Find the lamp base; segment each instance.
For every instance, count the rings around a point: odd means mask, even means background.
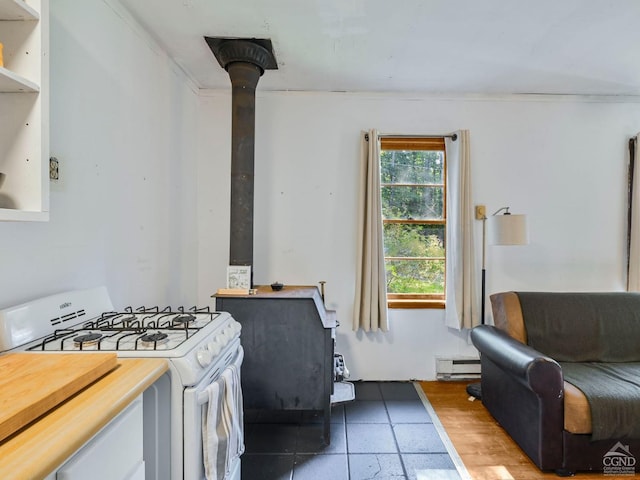
[[[478,383],[474,383],[467,385],[466,390],[467,393],[471,396],[477,399],[481,400],[482,396],[481,387],[481,382],[476,382]]]

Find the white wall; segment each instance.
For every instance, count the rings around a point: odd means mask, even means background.
[[[326,279],[328,307],[337,309],[341,323],[337,343],[356,379],[433,379],[435,355],[474,354],[465,334],[446,329],[441,310],[392,310],[390,334],[353,333],[350,329],[354,288],[356,198],[360,130],[374,127],[385,133],[445,133],[464,127],[471,131],[475,199],[492,211],[508,204],[514,213],[528,213],[532,243],[524,247],[489,247],[488,292],[506,289],[621,290],[624,285],[626,139],[640,129],[640,108],[634,99],[597,100],[581,97],[466,97],[460,98],[301,92],[259,93],[257,111],[255,283],[313,284]],[[195,94],[189,82],[113,0],[57,0],[51,4],[51,153],[61,161],[61,180],[51,187],[51,221],[44,223],[0,223],[0,307],[68,289],[106,284],[116,304],[185,303],[213,304],[210,295],[224,285],[228,253],[230,139],[230,91]]]
[[[531,244],[523,247],[488,247],[487,292],[510,289],[529,290],[623,290],[625,246],[627,139],[640,129],[640,105],[633,99],[596,99],[581,97],[508,96],[504,97],[429,97],[333,93],[257,92],[256,134],[254,283],[267,284],[277,280],[287,284],[313,284],[326,279],[327,305],[337,310],[341,322],[337,342],[355,379],[434,379],[436,355],[475,355],[466,334],[445,328],[442,310],[391,310],[391,333],[368,334],[351,332],[354,286],[356,216],[360,130],[376,128],[385,133],[439,134],[461,129],[470,129],[475,203],[485,204],[489,213],[508,205],[513,213],[528,213]],[[211,294],[224,285],[228,251],[230,140],[230,92],[211,91],[202,93],[199,121],[199,302],[208,301]],[[477,224],[479,253],[481,222]]]
[[[43,223],[0,222],[0,308],[64,290],[107,285],[116,307],[164,302],[193,304],[195,300],[196,228],[196,165],[193,144],[197,96],[181,73],[176,72],[173,65],[120,9],[116,2],[57,0],[51,2],[50,52],[51,84],[50,152],[60,160],[60,181],[51,185],[50,221]]]

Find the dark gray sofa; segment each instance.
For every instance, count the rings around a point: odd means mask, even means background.
[[[634,473],[636,460],[640,457],[640,293],[599,293],[503,292],[490,296],[495,326],[483,325],[472,330],[471,337],[481,356],[482,402],[493,416],[541,470],[554,470],[560,475],[570,475],[577,471],[599,471],[622,474]],[[618,401],[630,395],[632,400]]]

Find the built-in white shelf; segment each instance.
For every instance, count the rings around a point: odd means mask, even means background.
[[[40,13],[23,0],[0,0],[0,20],[40,20]]]
[[[0,67],[0,93],[36,93],[40,91],[40,86],[31,81],[22,77],[11,71],[3,67]]]
[[[49,217],[49,99],[48,94],[49,76],[48,55],[49,45],[49,0],[0,0],[0,41],[3,45],[3,56],[4,64],[0,69],[0,117],[3,127],[0,132],[0,221],[46,221]]]
[[[0,218],[4,221],[45,221],[49,220],[49,211],[28,211],[24,210],[8,209],[0,208]]]

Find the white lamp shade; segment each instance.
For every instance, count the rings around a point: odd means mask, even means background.
[[[528,231],[526,215],[518,214],[504,214],[490,217],[491,244],[496,245],[524,245],[529,243]]]

